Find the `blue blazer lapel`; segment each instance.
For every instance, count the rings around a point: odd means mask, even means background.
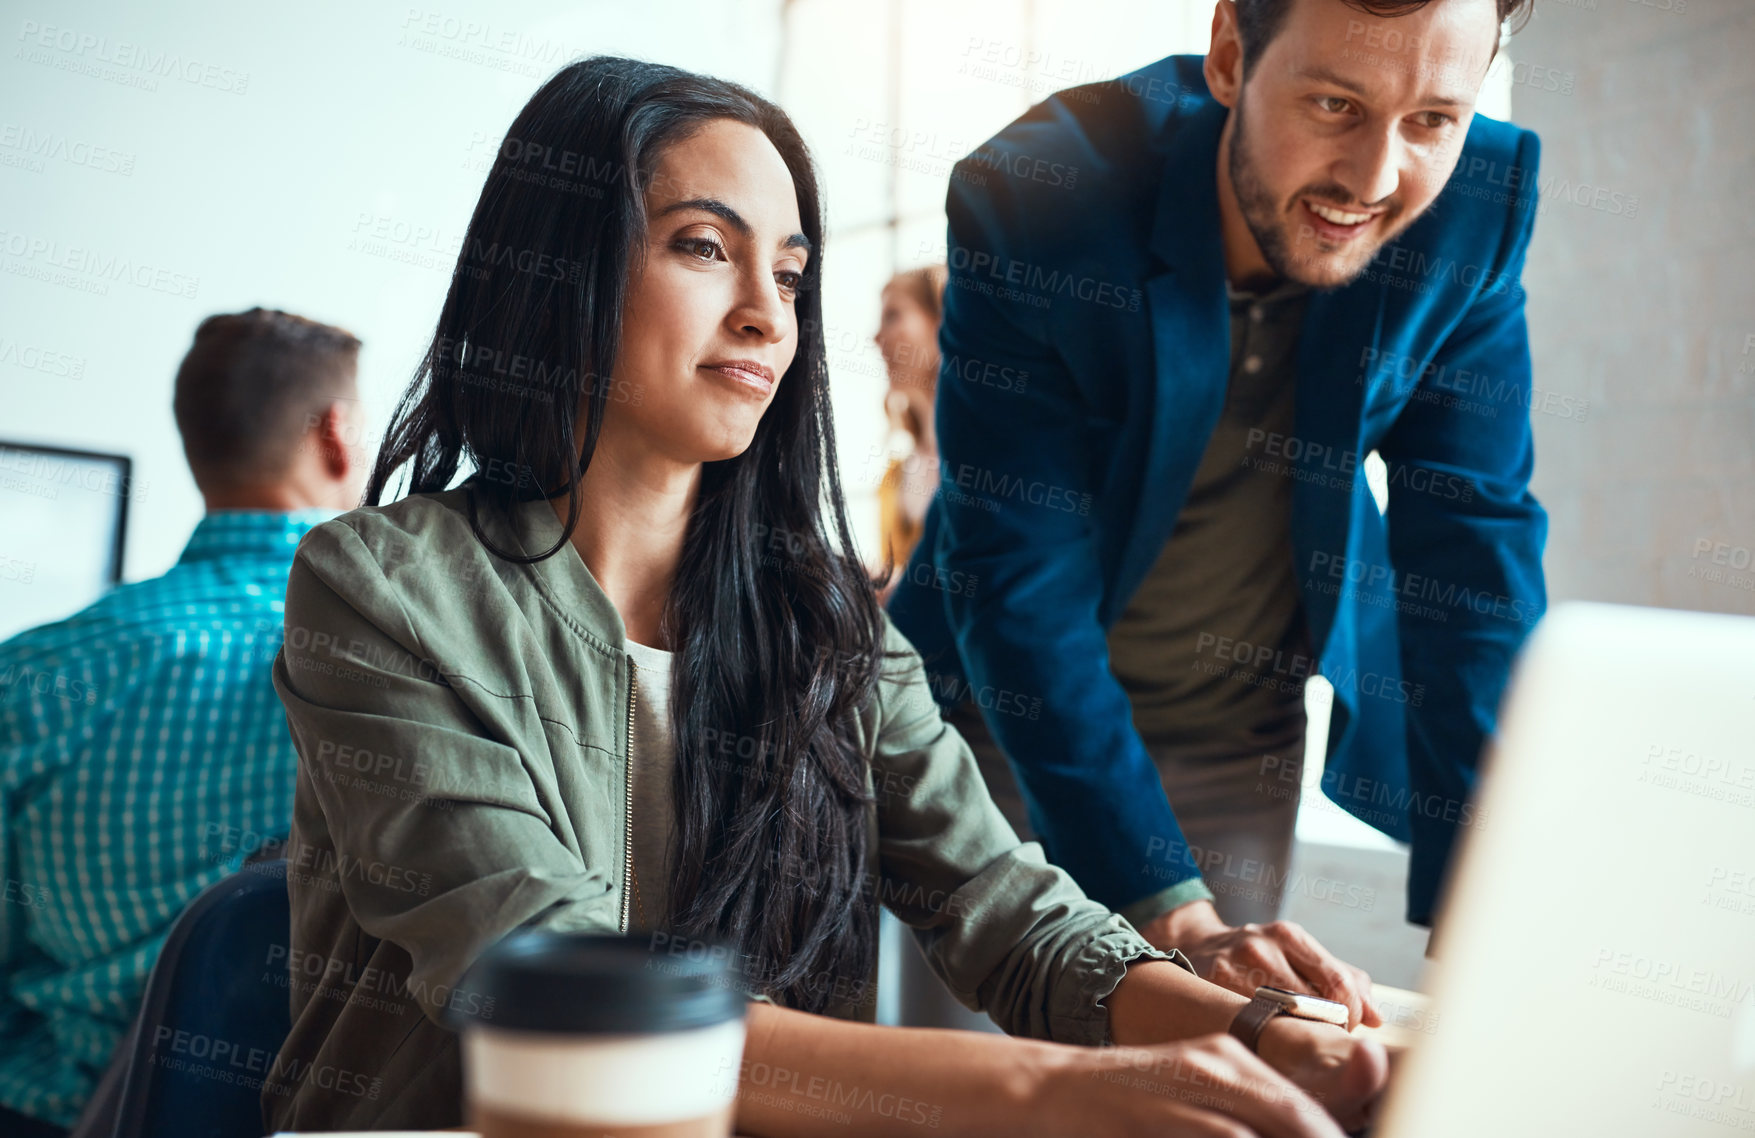
[[[1183,121],[1168,148],[1149,245],[1165,268],[1146,281],[1147,313],[1153,345],[1154,369],[1146,376],[1129,379],[1138,387],[1131,402],[1149,417],[1151,427],[1144,462],[1137,515],[1119,569],[1106,620],[1115,619],[1151,567],[1169,537],[1222,408],[1229,367],[1230,333],[1216,179],[1218,141],[1228,110],[1213,102]]]

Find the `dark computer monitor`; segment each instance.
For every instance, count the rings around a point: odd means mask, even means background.
[[[64,618],[84,608],[121,580],[129,498],[133,492],[132,461],[126,456],[0,440],[0,642],[36,625]]]

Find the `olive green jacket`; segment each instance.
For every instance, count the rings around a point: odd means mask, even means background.
[[[599,932],[628,930],[630,846],[629,723],[634,695],[622,619],[570,544],[535,565],[495,558],[469,529],[461,489],[354,511],[311,531],[301,544],[287,584],[285,641],[273,673],[300,757],[288,862],[293,931],[283,967],[291,990],[292,1029],[263,1086],[264,1117],[272,1128],[305,1130],[454,1127],[462,1118],[459,1048],[443,1017],[451,1011],[492,1011],[457,982],[483,949],[519,926]],[[1182,959],[1153,949],[1122,919],[1092,901],[1032,843],[1022,845],[989,797],[967,744],[940,720],[918,657],[896,631],[886,631],[905,666],[887,661],[877,696],[858,721],[875,799],[869,821],[877,897],[913,930],[933,969],[960,1001],[1015,1034],[1089,1045],[1107,1041],[1105,999],[1134,958]],[[521,505],[510,528],[481,515],[488,533],[506,548],[535,554],[556,542],[562,527],[547,502]],[[836,978],[837,1016],[870,1020],[874,1008],[870,978]]]

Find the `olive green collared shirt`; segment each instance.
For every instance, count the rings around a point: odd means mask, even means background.
[[[463,488],[349,513],[312,531],[301,545],[287,585],[285,643],[273,672],[299,754],[288,875],[293,930],[284,968],[291,990],[292,1029],[265,1082],[262,1105],[271,1130],[455,1127],[462,1120],[460,1052],[446,1009],[492,1014],[459,980],[481,951],[519,926],[608,933],[629,929],[630,804],[636,788],[629,774],[631,669],[622,619],[570,544],[534,565],[496,558],[469,528]],[[1093,1045],[1108,1041],[1107,998],[1133,959],[1186,959],[1151,948],[1122,918],[1092,901],[1032,843],[1021,844],[988,795],[968,745],[940,720],[917,654],[886,624],[886,646],[897,653],[856,725],[875,800],[867,819],[877,898],[911,927],[932,968],[960,1001],[1016,1035]],[[548,502],[521,504],[508,527],[483,510],[479,521],[499,546],[532,555],[557,543],[562,528]],[[872,977],[850,977],[835,990],[852,994],[829,1014],[870,1021],[875,1005]]]

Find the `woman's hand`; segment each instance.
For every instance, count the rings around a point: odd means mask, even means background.
[[[1151,1138],[1224,1136],[1228,1138],[1343,1138],[1330,1110],[1345,1097],[1345,1121],[1363,1117],[1366,1103],[1376,1096],[1366,1091],[1382,1082],[1369,1068],[1384,1061],[1379,1046],[1374,1057],[1335,1044],[1350,1039],[1340,1028],[1327,1027],[1334,1039],[1314,1040],[1289,1032],[1275,1041],[1279,1058],[1332,1100],[1326,1105],[1228,1034],[1147,1046],[1060,1050],[1040,1067],[1019,1133],[1055,1138],[1068,1134]]]
[[[1258,1040],[1259,1056],[1252,1056],[1319,1103],[1345,1125],[1355,1126],[1369,1117],[1387,1082],[1388,1059],[1380,1042],[1352,1035],[1336,1026],[1280,1015],[1269,1021]],[[1168,961],[1134,961],[1106,1002],[1110,1012],[1111,1037],[1119,1043],[1145,1047],[1176,1040],[1192,1041],[1212,1033],[1224,1033],[1247,1001],[1244,997],[1202,980]]]
[[[1379,1042],[1350,1034],[1333,1025],[1281,1015],[1268,1022],[1258,1041],[1259,1057],[1322,1104],[1346,1131],[1361,1129],[1373,1119],[1387,1083],[1389,1068],[1388,1054]]]
[[[918,1138],[927,1132],[966,1138],[1085,1138],[1342,1138],[1331,1111],[1348,1123],[1368,1115],[1384,1081],[1384,1051],[1375,1041],[1356,1040],[1335,1027],[1279,1018],[1263,1030],[1260,1057],[1229,1035],[1211,1033],[1168,1041],[1095,1048],[955,1030],[879,1027],[760,1004],[750,1005],[746,1047],[738,1072],[737,1132],[766,1138],[819,1138],[829,1117],[841,1138]],[[1209,1009],[1197,1001],[1178,1001],[1189,1019],[1216,1021],[1238,1000],[1168,963],[1153,962],[1219,997]]]

